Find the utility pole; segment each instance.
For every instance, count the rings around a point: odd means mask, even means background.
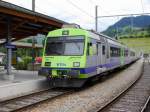
[[[95,31],[99,30],[98,29],[98,6],[96,4],[95,9]]]
[[[35,11],[35,0],[32,0],[32,11]]]
[[[118,36],[119,30],[119,29],[117,25],[116,26],[116,40],[120,39],[119,38],[119,34]],[[117,16],[117,21],[119,21],[119,16]]]

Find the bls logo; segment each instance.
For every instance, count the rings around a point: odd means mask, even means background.
[[[66,66],[66,64],[64,63],[57,63],[57,66]]]

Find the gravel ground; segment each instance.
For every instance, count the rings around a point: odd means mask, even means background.
[[[24,111],[25,112],[94,112],[98,109],[96,108],[101,108],[109,102],[123,91],[124,89],[128,87],[140,76],[142,68],[142,60],[140,60],[125,70],[117,74],[111,78],[97,84],[89,88],[79,92],[76,92],[72,94],[60,97],[59,99],[55,99],[49,102],[43,103],[31,108]]]

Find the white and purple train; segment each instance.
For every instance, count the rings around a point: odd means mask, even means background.
[[[56,30],[49,32],[49,33],[45,41],[44,49],[43,54],[41,70],[40,68],[39,73],[40,75],[44,75],[51,81],[49,81],[53,86],[58,87],[79,87],[83,85],[86,81],[93,78],[93,77],[100,76],[101,74],[126,65],[131,63],[139,59],[139,55],[135,51],[131,49],[114,39],[104,35],[96,33],[96,32],[86,30],[78,28],[64,28]]]

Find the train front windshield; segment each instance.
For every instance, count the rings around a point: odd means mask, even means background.
[[[84,51],[84,37],[82,36],[76,36],[72,37],[68,36],[66,37],[62,36],[64,37],[48,37],[46,44],[45,53],[46,56],[54,56],[58,55],[67,56],[74,56],[83,55]]]

